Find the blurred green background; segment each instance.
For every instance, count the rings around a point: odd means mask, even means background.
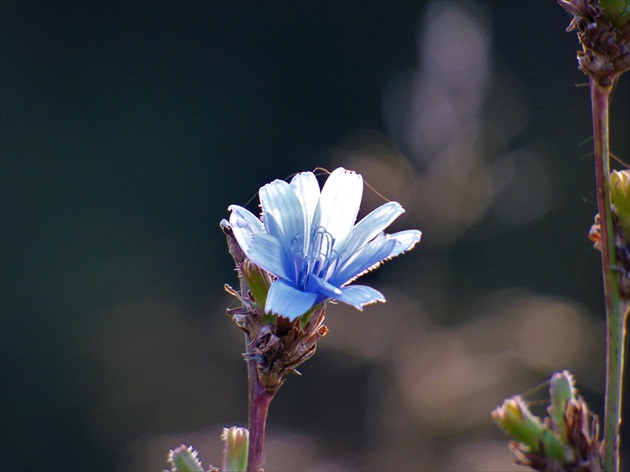
[[[362,173],[367,183],[362,215],[391,198],[408,210],[391,229],[420,228],[424,239],[417,249],[364,278],[388,297],[388,303],[358,312],[341,304],[328,309],[329,335],[320,341],[318,354],[301,368],[302,377],[290,377],[271,406],[265,470],[517,470],[503,434],[492,424],[489,412],[507,396],[522,393],[542,414],[549,375],[566,367],[578,376],[578,386],[597,415],[603,413],[603,308],[599,257],[586,237],[595,212],[588,89],[576,65],[577,37],[564,31],[570,18],[554,1],[465,2],[25,2],[1,2],[1,238],[2,470],[162,470],[168,449],[185,442],[199,448],[205,465],[220,463],[220,428],[247,422],[246,370],[241,333],[224,314],[231,301],[222,284],[237,282],[219,225],[233,202],[256,210],[256,190],[267,182],[305,170],[342,166]],[[630,154],[628,77],[617,85],[612,110],[612,150],[628,162]],[[626,426],[623,443],[626,452],[630,433]]]

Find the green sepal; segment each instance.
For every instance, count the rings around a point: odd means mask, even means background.
[[[197,457],[198,453],[192,447],[188,447],[184,445],[180,445],[180,446],[169,452],[168,460],[172,467],[172,472],[204,472],[203,466]]]
[[[263,324],[270,324],[272,325],[276,323],[277,319],[277,315],[276,315],[272,313],[263,313],[262,318]]]
[[[300,323],[300,327],[303,331],[304,330],[308,324],[313,313],[320,308],[321,308],[322,304],[322,303],[319,304],[314,306],[310,309],[304,314],[299,317]]]
[[[245,260],[242,266],[242,273],[249,288],[251,294],[254,300],[261,312],[264,312],[266,303],[267,295],[272,282],[271,278],[268,273],[249,260]]]
[[[249,432],[246,428],[234,426],[223,430],[222,439],[224,443],[224,459],[222,472],[245,472],[247,469],[249,441]]]

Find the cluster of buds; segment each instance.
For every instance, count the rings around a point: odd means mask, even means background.
[[[610,86],[618,75],[630,68],[630,8],[627,0],[558,0],[559,4],[566,10],[574,16],[566,31],[571,31],[576,29],[582,48],[578,53],[579,68],[602,86]]]
[[[612,208],[613,228],[614,240],[616,259],[616,265],[615,269],[618,275],[618,279],[620,296],[626,300],[630,300],[630,170],[623,170],[621,171],[613,171],[610,176],[609,185]],[[601,251],[601,232],[599,222],[599,214],[597,214],[589,232],[589,237],[593,242],[596,249]]]
[[[240,301],[240,306],[228,309],[228,313],[239,328],[245,333],[247,341],[247,349],[244,356],[247,361],[256,363],[260,384],[268,393],[275,394],[284,381],[287,374],[298,373],[297,367],[308,359],[315,353],[318,340],[327,334],[328,328],[323,324],[325,315],[325,303],[316,306],[304,315],[292,321],[284,317],[265,313],[264,309],[268,291],[275,277],[254,264],[241,249],[228,222],[224,220],[220,225],[227,237],[228,249],[234,260],[240,284],[238,291],[226,284],[226,290]]]
[[[592,417],[584,400],[577,395],[572,376],[566,371],[552,375],[550,391],[551,402],[548,410],[549,416],[543,419],[532,414],[524,400],[519,395],[505,400],[501,406],[493,411],[492,415],[494,420],[512,439],[510,447],[517,457],[517,463],[539,471],[559,472],[564,471],[589,472],[601,471],[603,466],[601,442],[599,440],[599,425],[597,417]]]

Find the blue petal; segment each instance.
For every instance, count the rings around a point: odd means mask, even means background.
[[[345,240],[354,225],[361,201],[363,186],[363,181],[361,175],[339,168],[331,173],[323,187],[313,221],[313,225],[323,227],[337,240],[341,241]]]
[[[364,245],[375,237],[388,226],[400,215],[404,212],[402,206],[396,202],[389,202],[374,210],[353,227],[350,234],[346,240],[339,243],[335,248],[341,255],[342,261],[353,254]]]
[[[418,230],[407,230],[399,232],[388,235],[389,238],[395,240],[396,244],[388,257],[388,259],[396,256],[402,253],[411,249],[420,241],[422,233]]]
[[[377,267],[383,262],[392,258],[412,248],[421,239],[421,232],[417,230],[407,230],[392,234],[388,234],[382,233],[354,254],[342,260],[335,273],[329,281],[335,285],[345,285],[367,272]]]
[[[308,282],[307,289],[323,295],[318,301],[328,298],[349,304],[361,310],[364,305],[380,301],[384,302],[385,298],[380,292],[370,287],[358,285],[346,287],[338,288],[331,284],[317,277],[310,275]]]
[[[367,271],[376,267],[384,260],[388,259],[396,246],[396,240],[390,239],[388,234],[382,233],[372,241],[344,260],[335,273],[328,281],[334,285],[341,286],[353,280]]]
[[[263,222],[268,233],[281,239],[282,244],[290,248],[294,240],[297,236],[303,237],[304,227],[304,217],[300,201],[288,183],[281,180],[275,180],[275,181],[262,187],[259,192],[261,204],[263,212]]]
[[[351,305],[360,310],[366,305],[378,302],[385,302],[385,298],[382,293],[368,286],[358,285],[353,285],[341,288],[342,294],[342,298],[339,298],[338,300]]]
[[[271,286],[267,296],[265,311],[283,316],[293,320],[304,314],[313,306],[317,297],[315,293],[301,291],[288,284],[281,280],[276,280]]]
[[[264,213],[264,225],[268,234],[272,235],[280,240],[285,241],[284,234],[283,230],[280,224],[276,219],[273,214],[269,213]]]
[[[286,249],[276,237],[266,233],[258,233],[253,235],[251,247],[248,256],[255,264],[279,278],[287,280],[295,280],[295,268],[291,256],[287,253]]]
[[[304,227],[303,231],[304,237],[304,254],[308,254],[308,249],[313,219],[320,197],[320,191],[318,182],[314,174],[310,172],[304,172],[298,174],[292,179],[290,184],[301,204],[304,217]]]
[[[228,210],[232,212],[230,216],[229,221],[236,239],[244,253],[249,257],[251,249],[251,241],[253,235],[264,231],[263,223],[248,210],[237,205],[229,205]]]
[[[337,287],[312,274],[309,274],[306,287],[307,290],[322,295],[318,301],[325,299],[331,298],[337,300],[342,294],[341,290]]]

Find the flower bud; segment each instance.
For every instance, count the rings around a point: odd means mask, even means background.
[[[180,446],[169,452],[168,460],[172,467],[172,470],[178,472],[204,472],[203,466],[197,457],[197,452],[192,447],[188,447],[184,445],[180,445]]]
[[[540,452],[540,439],[542,435],[543,425],[539,418],[532,414],[521,397],[517,396],[504,400],[503,405],[492,412],[492,416],[495,422],[511,437],[515,440],[528,446],[531,452]]]
[[[222,472],[241,472],[246,471],[247,467],[249,440],[249,432],[246,428],[234,426],[223,430],[222,439],[224,442],[224,462]]]
[[[627,241],[630,240],[630,171],[626,170],[620,171],[613,171],[610,176],[610,190],[611,200],[615,208],[615,212],[621,227],[621,230]]]
[[[554,431],[560,435],[561,439],[566,442],[567,435],[565,421],[565,414],[567,402],[575,399],[575,392],[572,375],[566,370],[555,374],[550,378],[550,397],[551,401],[548,412],[552,420]]]
[[[510,442],[510,448],[517,457],[517,463],[538,470],[558,471],[581,470],[598,471],[603,470],[602,445],[599,439],[599,425],[597,417],[590,415],[587,405],[577,393],[572,376],[567,370],[553,375],[550,381],[550,394],[551,400],[548,412],[550,416],[542,420],[531,413],[523,400],[518,396],[505,400],[502,406],[493,411],[492,415],[495,422],[516,441]]]
[[[537,417],[532,414],[524,401],[518,395],[509,399],[505,400],[502,406],[494,410],[492,414],[494,420],[505,432],[517,442],[525,446],[528,453],[538,454],[562,464],[565,459],[565,446],[555,434]]]

